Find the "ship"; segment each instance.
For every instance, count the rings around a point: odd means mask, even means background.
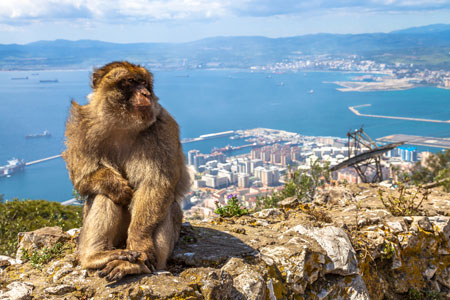
[[[0,177],[9,177],[12,175],[11,174],[24,170],[26,164],[24,160],[20,160],[16,158],[14,158],[12,159],[7,161],[8,163],[7,165],[1,166],[0,167]]]
[[[42,133],[38,134],[29,134],[24,137],[28,139],[31,138],[48,137],[51,137],[52,136],[50,132],[48,130],[44,130]]]
[[[11,80],[28,80],[28,77],[12,77]]]
[[[38,82],[43,83],[57,83],[58,81],[58,79],[48,79],[46,80],[41,80]]]
[[[314,90],[312,89],[308,91],[308,94],[313,94],[314,92]]]

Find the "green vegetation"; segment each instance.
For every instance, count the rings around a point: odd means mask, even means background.
[[[397,188],[396,193],[390,193],[385,196],[384,192],[379,188],[378,193],[379,198],[385,207],[392,215],[397,216],[405,216],[420,215],[420,207],[423,201],[427,199],[430,191],[425,189],[419,188],[414,191],[408,190],[403,183],[399,183]],[[418,195],[421,194],[421,199],[417,201],[419,199]]]
[[[298,170],[294,172],[289,171],[289,179],[281,191],[276,192],[269,196],[259,197],[257,201],[257,208],[260,209],[269,208],[278,206],[278,202],[289,197],[295,196],[304,202],[309,202],[313,200],[316,192],[317,187],[322,185],[330,179],[329,163],[325,162],[322,166],[318,159],[311,163],[311,168],[307,170]]]
[[[48,226],[59,226],[64,230],[68,230],[74,228],[81,227],[82,219],[82,208],[75,206],[64,206],[59,203],[42,200],[31,200],[21,201],[15,199],[11,201],[0,203],[0,255],[14,256],[17,248],[17,233],[31,231]]]
[[[423,291],[418,290],[414,288],[410,288],[408,292],[407,299],[410,300],[438,300],[440,299],[439,294],[438,292],[429,290]]]
[[[52,247],[51,248],[45,247],[41,249],[30,251],[24,251],[21,259],[25,260],[30,262],[33,267],[39,269],[45,264],[52,260],[52,259],[62,257],[65,249],[64,244],[59,242]]]
[[[248,209],[242,208],[242,207],[238,198],[237,195],[230,194],[228,197],[227,205],[223,206],[220,206],[218,202],[216,202],[216,207],[217,207],[214,212],[220,216],[223,217],[227,217],[240,216],[248,214]]]
[[[419,162],[415,165],[411,173],[410,180],[415,184],[425,184],[435,182],[439,182],[444,188],[445,192],[450,192],[450,149],[448,149],[444,152],[440,152],[429,157],[423,164]]]

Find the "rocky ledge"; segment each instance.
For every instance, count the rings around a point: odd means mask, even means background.
[[[388,193],[393,191],[387,188],[373,185],[352,186],[328,188],[320,191],[312,203],[305,204],[295,198],[288,198],[280,203],[280,208],[263,210],[248,216],[184,222],[180,240],[173,254],[167,271],[147,275],[129,276],[118,282],[110,283],[98,277],[95,271],[82,270],[78,264],[75,246],[76,230],[66,232],[54,227],[21,234],[17,258],[0,257],[0,299],[362,299],[450,299],[450,196],[438,189],[434,190],[422,204],[421,216],[394,216],[382,205],[377,195],[378,188]],[[38,265],[31,259],[27,262],[20,260],[24,252],[44,247],[52,247],[56,242],[65,246],[59,248],[65,254],[44,264]]]

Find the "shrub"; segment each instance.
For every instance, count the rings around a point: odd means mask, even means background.
[[[329,181],[330,174],[328,161],[321,165],[318,159],[311,162],[311,167],[307,170],[298,170],[294,172],[289,171],[289,179],[286,183],[281,191],[262,197],[257,198],[257,209],[277,207],[279,201],[289,197],[295,196],[305,202],[309,202],[314,199],[317,188],[325,183],[325,181]]]
[[[405,216],[418,215],[420,212],[420,207],[423,201],[426,200],[430,192],[431,191],[419,188],[414,192],[407,190],[404,184],[398,182],[397,194],[389,194],[385,195],[381,189],[378,190],[378,194],[379,198],[385,207],[392,215],[397,216]],[[417,202],[419,193],[422,195],[421,199]]]
[[[216,207],[217,207],[214,212],[222,217],[227,217],[240,216],[248,214],[248,209],[242,208],[242,207],[238,198],[237,195],[230,194],[227,198],[227,205],[224,206],[220,206],[218,202],[216,202]]]
[[[52,260],[52,259],[62,257],[64,248],[64,244],[59,242],[50,248],[46,247],[41,249],[30,251],[24,251],[21,259],[25,260],[30,262],[33,267],[39,269],[45,264]]]
[[[42,200],[30,200],[20,201],[14,198],[14,200],[0,204],[0,255],[14,256],[17,248],[17,233],[31,231],[44,227],[51,226],[60,226],[64,231],[73,228],[81,227],[82,221],[82,208],[77,206],[64,206],[59,203]]]

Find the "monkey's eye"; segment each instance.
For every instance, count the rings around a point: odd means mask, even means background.
[[[131,84],[135,84],[138,82],[136,80],[132,78],[128,78],[127,81],[127,82]]]

